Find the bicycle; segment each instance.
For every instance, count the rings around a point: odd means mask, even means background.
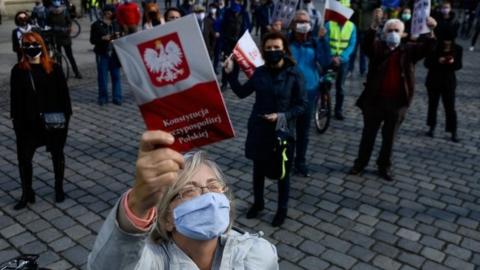
[[[314,107],[314,116],[316,129],[319,134],[323,134],[328,129],[332,113],[331,110],[331,98],[330,91],[335,80],[336,71],[332,69],[328,69],[324,76],[320,85],[319,92],[315,100]]]
[[[81,32],[81,26],[77,19],[72,19],[72,23],[71,27],[70,36],[71,38],[75,38],[79,36]]]
[[[26,254],[17,257],[1,265],[0,266],[0,270],[51,270],[47,268],[39,268],[38,265],[37,260],[39,256],[39,255]]]
[[[46,46],[51,58],[58,64],[60,65],[62,69],[65,76],[66,80],[68,80],[70,75],[70,68],[68,60],[66,56],[61,52],[61,48],[58,47],[55,35],[55,33],[50,29],[45,28],[45,29],[41,31],[41,34],[44,39]]]

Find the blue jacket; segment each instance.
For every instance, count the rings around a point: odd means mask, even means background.
[[[341,62],[344,63],[348,62],[350,58],[350,57],[354,50],[356,45],[356,28],[354,25],[351,37],[349,43],[348,47],[344,50],[340,56]],[[325,27],[327,31],[325,38],[327,40],[327,44],[329,44],[330,28],[330,22],[325,23]]]
[[[304,89],[309,93],[318,89],[320,82],[320,72],[319,65],[323,70],[330,64],[331,58],[329,44],[325,38],[311,38],[306,41],[301,43],[291,39],[290,48],[292,55],[297,64],[297,67],[303,75],[304,79]]]

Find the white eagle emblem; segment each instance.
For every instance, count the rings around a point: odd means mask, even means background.
[[[165,47],[163,45],[160,41],[157,41],[155,45],[156,49],[148,48],[144,51],[143,57],[146,65],[149,71],[154,74],[157,75],[156,80],[160,82],[164,81],[169,82],[175,81],[178,77],[178,76],[183,74],[184,72],[183,68],[178,68],[182,62],[183,55],[179,46],[173,41],[168,41]]]

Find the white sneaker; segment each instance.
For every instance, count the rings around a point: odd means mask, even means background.
[[[475,50],[474,46],[471,46],[469,49],[469,51],[473,52]]]

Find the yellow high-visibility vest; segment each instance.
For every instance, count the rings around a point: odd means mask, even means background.
[[[329,39],[330,39],[329,43],[332,55],[335,56],[341,55],[343,51],[347,48],[354,29],[354,25],[351,21],[347,21],[342,28],[336,21],[329,21],[330,29]]]
[[[350,0],[339,0],[339,2],[343,5],[347,7],[350,7],[351,5],[351,4]]]

